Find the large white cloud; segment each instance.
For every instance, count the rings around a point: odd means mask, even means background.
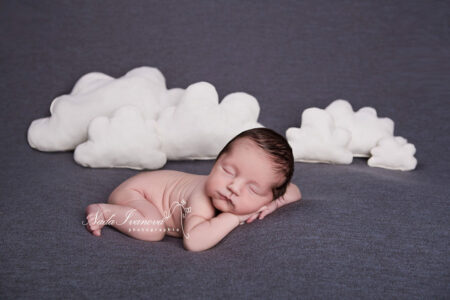
[[[178,105],[166,108],[157,121],[144,118],[134,106],[128,106],[118,109],[111,118],[103,116],[95,118],[89,125],[88,141],[79,145],[75,150],[74,157],[77,162],[85,166],[96,167],[127,167],[137,169],[156,169],[161,167],[165,164],[167,159],[209,159],[214,158],[230,139],[243,130],[261,126],[257,121],[259,110],[259,106],[255,98],[245,93],[234,93],[226,96],[219,105],[216,89],[210,84],[205,82],[201,82],[191,85],[187,88]]]
[[[71,94],[57,97],[50,106],[51,117],[34,120],[28,129],[28,141],[31,147],[44,151],[64,151],[76,148],[74,155],[75,160],[84,166],[97,167],[126,167],[138,169],[153,169],[162,167],[168,159],[208,159],[215,158],[224,145],[234,136],[244,130],[263,126],[257,122],[260,110],[258,102],[253,96],[242,92],[233,93],[226,96],[219,105],[217,91],[212,84],[201,82],[190,85],[186,90],[179,88],[167,90],[164,76],[156,68],[141,67],[132,70],[118,80],[98,72],[88,73],[79,79],[72,90]]]
[[[134,105],[141,111],[145,118],[154,119],[161,110],[160,102],[163,98],[168,102],[177,102],[180,91],[175,90],[168,94],[165,84],[165,78],[158,69],[147,67],[140,67],[130,71],[121,78],[115,79],[107,75],[96,72],[86,74],[79,79],[69,95],[63,95],[54,99],[50,107],[51,117],[34,120],[28,130],[28,141],[31,147],[44,151],[60,151],[71,150],[87,139],[88,124],[97,116],[110,116],[117,109],[125,105]]]
[[[352,137],[348,146],[346,147],[352,152],[354,157],[366,157],[370,156],[370,149],[376,145],[377,141],[386,136],[392,136],[394,131],[394,122],[388,118],[379,118],[375,109],[371,107],[364,107],[355,112],[354,112],[350,103],[345,100],[339,99],[334,101],[324,109],[330,113],[334,120],[335,126],[346,129],[350,132]]]
[[[302,114],[302,119],[300,128],[289,128],[286,132],[287,139],[293,151],[295,161],[312,162],[321,162],[341,164],[351,164],[353,157],[352,152],[346,148],[351,138],[351,133],[345,129],[335,127],[334,121],[330,114],[324,110],[312,107],[304,110]]]
[[[368,165],[372,167],[378,167],[397,170],[407,171],[415,169],[417,162],[416,158],[414,156],[416,149],[413,144],[407,143],[406,139],[400,136],[390,137],[385,137],[378,141],[377,146],[371,149],[372,156],[368,160]]]
[[[77,146],[74,152],[74,157],[75,161],[84,166],[95,167],[123,167],[135,169],[154,169],[161,168],[166,162],[166,155],[160,150],[161,146],[160,139],[157,135],[155,130],[156,122],[151,119],[145,119],[144,117],[135,106],[124,106],[115,111],[111,118],[104,116],[97,117],[90,123],[88,131],[88,141]]]

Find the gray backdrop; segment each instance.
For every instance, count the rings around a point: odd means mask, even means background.
[[[449,34],[450,6],[448,1],[10,1],[0,1],[0,65],[1,129],[0,276],[0,298],[151,298],[155,297],[205,298],[215,297],[352,298],[449,298],[449,165],[448,161],[449,131]],[[335,99],[347,99],[356,110],[364,106],[376,107],[379,116],[395,120],[395,135],[403,136],[417,147],[418,168],[410,173],[369,167],[365,158],[344,166],[297,163],[293,182],[300,186],[304,197],[303,201],[286,206],[261,221],[238,227],[216,246],[208,251],[193,253],[184,250],[180,239],[167,237],[161,242],[146,242],[133,239],[107,226],[99,238],[89,234],[82,224],[85,207],[92,203],[105,201],[115,186],[138,172],[127,169],[93,169],[81,167],[72,160],[73,152],[45,153],[30,149],[26,140],[27,129],[32,120],[49,115],[49,107],[53,97],[70,92],[77,78],[95,70],[118,78],[133,68],[146,65],[159,68],[166,77],[168,88],[185,87],[199,81],[208,81],[216,87],[221,99],[230,92],[243,91],[257,97],[261,108],[259,122],[283,134],[287,128],[300,125],[302,110],[313,106],[324,108]],[[168,163],[164,168],[207,175],[213,161],[179,161]]]

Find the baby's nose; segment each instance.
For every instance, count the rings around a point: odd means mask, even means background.
[[[232,194],[238,195],[238,191],[233,185],[229,185],[228,188]]]
[[[239,196],[242,184],[241,184],[239,180],[233,180],[228,186],[228,188],[230,191],[238,196]]]

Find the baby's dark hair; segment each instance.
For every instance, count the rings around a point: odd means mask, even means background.
[[[248,138],[254,142],[270,156],[274,164],[274,168],[275,172],[282,174],[285,178],[284,182],[279,186],[272,189],[273,199],[274,200],[284,195],[292,177],[294,170],[294,161],[292,149],[287,141],[284,137],[273,130],[268,128],[254,128],[242,132],[229,141],[217,156],[216,161],[220,158],[221,155],[229,151],[232,145],[237,139]]]

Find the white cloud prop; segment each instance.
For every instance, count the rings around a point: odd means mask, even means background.
[[[302,114],[301,128],[289,128],[286,132],[287,139],[293,150],[294,159],[297,161],[309,162],[314,163],[321,162],[341,164],[351,164],[353,157],[352,153],[346,147],[350,141],[351,135],[349,131],[345,129],[335,127],[334,121],[329,113],[321,109],[312,107],[304,110]]]
[[[416,158],[414,156],[416,149],[414,145],[406,142],[408,141],[404,138],[399,136],[393,137],[385,137],[378,141],[377,146],[370,150],[372,156],[368,160],[368,165],[372,167],[378,167],[390,169],[397,170],[407,171],[415,169],[417,162]]]
[[[378,118],[376,110],[371,107],[363,107],[356,112],[355,113],[349,101],[339,99],[332,102],[325,110],[330,113],[334,120],[336,127],[344,128],[351,132],[351,139],[349,145],[346,147],[352,152],[354,157],[366,157],[370,156],[370,149],[372,149],[381,138],[388,136],[393,136],[394,130],[394,122],[388,118]]]
[[[215,158],[220,151],[231,138],[244,130],[263,126],[257,122],[260,109],[257,100],[251,95],[240,92],[228,94],[219,104],[217,92],[213,85],[206,82],[199,82],[189,86],[179,103],[176,107],[170,107],[162,112],[157,122],[158,130],[162,140],[162,148],[169,159],[208,159]]]
[[[310,162],[318,162],[344,164],[352,163],[352,157],[367,157],[373,155],[368,161],[369,166],[400,170],[413,170],[418,162],[413,156],[416,148],[411,144],[406,144],[406,139],[399,137],[394,137],[394,122],[388,118],[378,118],[375,108],[369,107],[363,107],[355,113],[349,101],[339,99],[332,102],[326,109],[312,108],[305,109],[302,115],[302,120],[300,128],[290,127],[286,132],[286,137],[292,148],[295,161]]]
[[[33,121],[28,130],[28,141],[31,147],[44,151],[63,151],[75,149],[74,158],[79,164],[92,167],[125,167],[137,169],[153,169],[162,167],[168,159],[210,159],[215,158],[224,145],[234,136],[244,130],[263,126],[257,122],[260,110],[258,102],[253,96],[241,92],[228,94],[219,105],[217,92],[213,85],[206,82],[201,82],[190,85],[186,90],[178,88],[167,90],[164,76],[158,69],[149,67],[139,67],[130,71],[122,77],[115,79],[105,74],[96,72],[88,73],[79,79],[69,95],[63,95],[54,99],[50,107],[51,116]]]
[[[162,167],[168,159],[208,159],[215,158],[219,152],[232,137],[246,129],[263,126],[256,122],[259,112],[259,106],[255,98],[245,93],[234,93],[225,97],[219,106],[216,89],[210,84],[206,82],[200,82],[189,86],[180,101],[178,106],[169,107],[163,111],[158,121],[146,119],[132,106],[124,107],[117,110],[112,118],[102,117],[95,118],[89,126],[88,142],[79,145],[75,150],[74,157],[77,162],[85,166],[96,167],[127,167],[137,169],[154,169]]]
[[[126,105],[137,106],[147,120],[155,118],[161,110],[160,101],[164,103],[161,107],[176,104],[183,90],[175,89],[167,92],[164,77],[158,69],[147,67],[139,67],[130,71],[121,78],[115,79],[105,74],[96,72],[89,73],[81,77],[77,82],[69,95],[63,95],[54,99],[50,107],[51,117],[34,120],[31,124],[28,131],[28,141],[31,147],[44,151],[62,151],[71,150],[87,139],[88,124],[97,116],[110,116],[117,109]]]
[[[74,153],[74,158],[76,162],[84,166],[95,167],[120,167],[136,169],[154,169],[161,168],[166,162],[166,155],[160,151],[160,140],[156,133],[155,126],[155,121],[150,119],[146,120],[136,107],[132,106],[124,106],[114,112],[113,116],[109,118],[105,116],[97,117],[90,123],[88,131],[88,141],[77,146]]]

